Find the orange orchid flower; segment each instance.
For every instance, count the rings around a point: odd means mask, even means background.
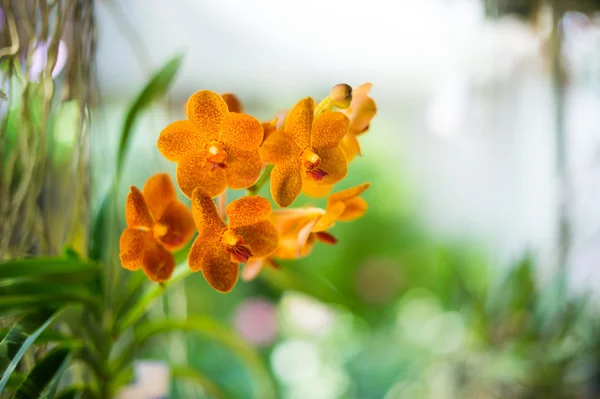
[[[329,244],[335,244],[338,240],[326,231],[334,226],[337,221],[351,221],[363,216],[368,207],[366,201],[358,196],[371,186],[369,182],[364,184],[332,194],[328,199],[326,209],[310,207],[295,209],[289,209],[272,212],[271,220],[279,232],[280,237],[277,249],[268,257],[254,259],[247,263],[242,273],[242,278],[248,281],[257,276],[265,265],[277,267],[276,259],[297,259],[309,255],[315,243],[319,241]]]
[[[230,112],[243,113],[243,105],[239,99],[235,94],[231,93],[225,93],[221,95],[221,96],[227,105]]]
[[[352,90],[352,99],[349,108],[339,111],[347,115],[350,121],[350,125],[347,133],[341,141],[341,145],[349,163],[357,155],[361,154],[360,146],[357,137],[368,131],[372,119],[378,110],[374,101],[368,94],[373,84],[369,83],[365,83]]]
[[[190,198],[195,188],[203,188],[212,198],[222,194],[227,188],[238,189],[249,187],[258,180],[262,167],[258,149],[263,140],[263,129],[261,123],[253,117],[246,114],[230,111],[225,100],[217,94],[206,90],[195,92],[188,100],[186,110],[188,119],[177,121],[167,126],[161,133],[157,143],[159,151],[169,160],[177,163],[177,181],[183,193]]]
[[[303,182],[308,179],[315,185],[321,186],[331,185],[343,179],[347,172],[347,161],[339,142],[345,135],[349,125],[349,119],[340,112],[324,112],[314,118],[314,102],[312,98],[305,98],[296,104],[286,117],[284,129],[275,131],[262,144],[260,152],[262,161],[275,164],[271,175],[271,193],[275,202],[282,207],[288,207],[302,190]]]
[[[210,285],[219,292],[228,292],[233,289],[237,281],[239,272],[239,265],[253,259],[267,256],[277,248],[279,235],[276,228],[268,219],[272,212],[271,205],[268,200],[259,196],[247,196],[231,202],[226,209],[229,222],[229,227],[222,219],[210,195],[203,188],[196,188],[192,195],[192,212],[199,234],[193,244],[189,254],[188,263],[191,270],[195,272],[200,270]]]
[[[191,211],[177,199],[175,188],[168,174],[157,174],[148,179],[142,191],[132,186],[126,202],[126,217],[127,227],[122,234],[120,240],[120,257],[123,267],[129,270],[138,270],[142,268],[148,277],[153,281],[160,282],[168,280],[171,276],[175,267],[175,260],[172,253],[186,245],[192,237],[195,231],[195,227]]]

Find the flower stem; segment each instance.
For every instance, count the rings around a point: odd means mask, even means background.
[[[256,195],[267,181],[269,181],[271,173],[273,169],[274,165],[270,164],[269,164],[265,166],[263,173],[257,182],[252,186],[248,188],[248,195]]]
[[[328,95],[327,97],[322,100],[317,106],[314,111],[314,117],[315,119],[324,112],[329,111],[332,109],[332,104],[330,99]]]

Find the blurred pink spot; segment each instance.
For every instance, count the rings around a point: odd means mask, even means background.
[[[276,308],[274,304],[266,300],[258,298],[245,300],[237,309],[234,319],[234,324],[236,329],[241,336],[249,342],[258,346],[267,346],[273,342],[277,335],[278,326],[277,325]]]
[[[48,55],[48,42],[42,41],[37,43],[33,54],[30,72],[30,79],[34,81],[38,79],[46,67]],[[56,62],[52,71],[52,78],[55,78],[61,72],[65,65],[67,60],[67,47],[64,41],[60,40],[58,46]]]

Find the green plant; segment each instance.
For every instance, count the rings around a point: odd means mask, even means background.
[[[122,272],[114,240],[119,231],[114,200],[123,164],[137,119],[148,106],[165,95],[181,64],[182,56],[177,56],[165,64],[149,81],[129,108],[122,130],[113,183],[108,191],[102,196],[100,209],[92,220],[90,231],[90,248],[87,256],[67,248],[60,257],[27,258],[0,263],[0,315],[16,321],[12,326],[2,332],[3,339],[0,343],[0,392],[15,398],[68,398],[72,397],[111,398],[132,379],[132,363],[150,340],[159,335],[182,330],[201,335],[230,350],[247,366],[253,377],[255,397],[266,398],[274,397],[272,384],[261,360],[251,347],[228,329],[208,317],[192,317],[184,320],[168,319],[159,322],[148,320],[145,316],[148,308],[166,292],[186,278],[191,273],[185,264],[177,269],[170,281],[163,284],[148,284],[143,275]],[[182,365],[173,365],[174,377],[187,379],[205,386],[208,392],[218,393],[218,389],[198,371]],[[176,260],[181,261],[182,254],[178,254]]]

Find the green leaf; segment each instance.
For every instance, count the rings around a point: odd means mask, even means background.
[[[37,343],[41,343],[62,342],[60,343],[69,342],[73,342],[73,343],[77,342],[77,339],[70,336],[65,335],[57,331],[51,330],[44,330],[39,336],[36,341]],[[0,336],[5,337],[9,333],[10,329],[0,329]]]
[[[183,366],[171,366],[171,374],[173,379],[193,382],[199,385],[212,397],[219,399],[225,399],[226,396],[222,390],[204,374],[197,370],[189,367]]]
[[[143,323],[134,329],[134,342],[130,345],[126,346],[112,365],[111,369],[118,373],[124,373],[135,358],[138,348],[157,335],[172,332],[187,331],[198,334],[219,343],[237,355],[252,375],[252,380],[255,385],[255,398],[268,399],[276,397],[274,385],[269,373],[262,360],[252,347],[247,344],[243,339],[210,317],[202,316],[191,316],[185,320],[171,320],[167,319],[153,322]],[[120,379],[116,375],[114,379]]]
[[[183,56],[180,54],[170,60],[158,71],[153,75],[142,90],[137,96],[129,108],[122,128],[117,156],[117,161],[115,177],[116,177],[107,193],[105,194],[98,212],[93,222],[90,235],[90,244],[89,257],[93,260],[98,260],[102,259],[102,253],[107,250],[107,240],[111,236],[110,231],[113,219],[113,204],[111,200],[119,184],[119,180],[127,151],[130,143],[135,124],[141,112],[148,108],[152,103],[165,95],[169,88],[176,74],[180,67]]]
[[[102,305],[99,296],[94,294],[87,285],[79,284],[51,284],[42,282],[20,281],[0,281],[0,308],[7,306],[25,306],[30,305],[37,306],[41,303],[66,304],[67,303],[81,303],[89,306],[91,310],[98,314],[100,313]]]
[[[509,300],[509,309],[512,313],[522,309],[527,309],[529,310],[533,308],[533,303],[536,298],[537,290],[534,278],[534,261],[532,255],[526,254],[511,272],[506,282],[505,288],[505,292],[508,296]]]
[[[13,372],[6,385],[6,388],[11,391],[15,391],[20,385],[24,380],[26,376],[22,373]]]
[[[43,396],[44,399],[53,399],[56,395],[59,385],[62,376],[71,363],[71,356],[69,356],[68,359],[65,357],[62,363],[59,363],[59,367],[54,374],[55,376],[51,381],[50,385]],[[62,348],[67,349],[67,354],[68,356],[75,347],[67,346],[63,345]],[[55,369],[49,369],[49,373],[50,372]],[[61,348],[59,347],[57,350]],[[48,354],[46,358],[49,356]]]
[[[48,352],[44,358],[40,360],[15,392],[13,399],[26,399],[41,398],[44,391],[53,380],[60,378],[61,373],[65,369],[71,349],[67,347],[59,347]]]
[[[0,281],[6,279],[25,279],[32,280],[37,279],[47,281],[54,278],[64,283],[73,282],[95,281],[99,277],[101,269],[97,265],[80,260],[71,258],[66,259],[62,258],[26,258],[0,263]]]
[[[163,295],[165,291],[192,274],[191,270],[187,266],[187,264],[177,268],[170,280],[164,283],[164,286],[159,284],[154,283],[146,288],[145,292],[131,308],[124,308],[121,313],[117,315],[116,322],[113,328],[113,333],[115,337],[121,334],[136,323],[145,314],[147,309],[153,302],[155,300]]]
[[[116,191],[111,189],[104,197],[99,210],[94,220],[90,235],[90,246],[88,254],[89,258],[95,261],[105,260],[107,259],[102,259],[102,254],[106,246],[106,239],[110,236],[109,231],[111,224],[111,210],[110,193]]]
[[[183,55],[179,54],[166,63],[160,70],[155,73],[131,105],[127,113],[121,134],[121,138],[117,155],[117,176],[119,176],[121,171],[125,156],[128,149],[133,128],[140,113],[147,108],[156,100],[164,96],[168,90],[176,74],[180,67]]]
[[[69,387],[64,389],[55,396],[54,399],[77,399],[81,397],[84,392],[89,391],[85,386],[71,386]]]
[[[0,381],[0,393],[4,389],[11,375],[14,371],[18,363],[26,352],[39,336],[54,320],[59,312],[51,309],[43,309],[30,314],[18,321],[0,343],[0,370],[2,374]]]

